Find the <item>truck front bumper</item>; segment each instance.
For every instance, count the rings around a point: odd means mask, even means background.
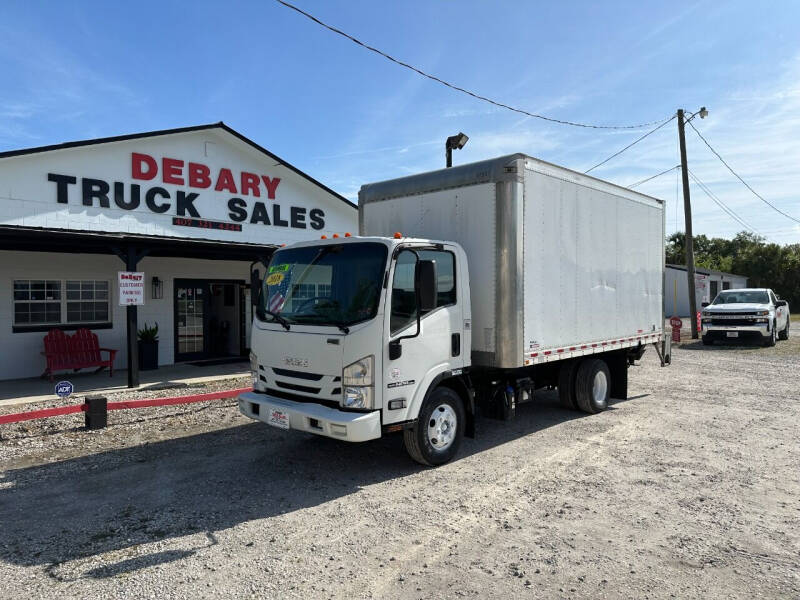
[[[278,411],[289,425],[289,429],[297,430],[351,442],[361,442],[381,437],[381,428],[380,411],[376,410],[369,413],[341,411],[318,404],[293,401],[274,397],[264,393],[246,392],[238,397],[239,410],[244,416],[272,425],[276,425],[271,418],[273,411]]]
[[[751,339],[760,337],[763,338],[769,338],[771,334],[769,323],[754,323],[750,325],[711,325],[703,323],[702,326],[702,335],[715,340],[719,339],[734,338]],[[728,332],[736,332],[737,336],[728,336]]]

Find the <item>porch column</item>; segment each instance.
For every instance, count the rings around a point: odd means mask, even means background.
[[[138,314],[136,305],[127,305],[126,310],[127,334],[127,388],[135,388],[139,386],[138,341]],[[146,249],[140,249],[132,245],[130,245],[123,249],[115,249],[115,253],[121,258],[125,264],[126,271],[136,271],[138,262],[150,252]]]

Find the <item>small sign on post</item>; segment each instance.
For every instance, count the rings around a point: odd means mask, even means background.
[[[682,320],[678,317],[674,316],[670,318],[670,324],[672,329],[672,333],[671,340],[675,342],[680,342],[680,334],[682,326]]]
[[[119,305],[123,306],[134,305],[143,305],[145,294],[145,274],[142,272],[118,272]]]
[[[56,384],[54,389],[57,396],[63,399],[67,398],[74,392],[74,388],[72,383],[68,381],[61,381]]]

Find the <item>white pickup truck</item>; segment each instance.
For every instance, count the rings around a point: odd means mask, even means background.
[[[774,346],[777,339],[784,340],[788,339],[790,326],[789,307],[787,301],[778,299],[773,290],[765,288],[728,289],[719,293],[711,304],[704,303],[701,319],[703,344],[712,345],[715,340],[724,340],[742,338],[756,339],[766,346]]]

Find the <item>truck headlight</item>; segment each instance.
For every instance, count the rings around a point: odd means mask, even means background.
[[[354,386],[350,387],[345,387],[342,402],[343,407],[347,408],[368,409],[373,408],[374,404],[373,387],[369,386]]]
[[[369,386],[373,384],[374,368],[374,357],[370,355],[359,360],[351,364],[344,368],[342,378],[343,385],[348,386]]]
[[[758,311],[756,314],[760,316],[767,316],[769,315],[769,311],[767,310],[761,310],[763,311]]]
[[[250,352],[249,357],[250,361],[250,365],[252,384],[254,390],[257,389],[258,384],[259,380],[259,368],[257,356],[252,352]]]
[[[341,401],[342,406],[346,408],[369,409],[374,408],[374,356],[370,355],[359,360],[345,367],[342,374],[342,382],[344,389]]]

